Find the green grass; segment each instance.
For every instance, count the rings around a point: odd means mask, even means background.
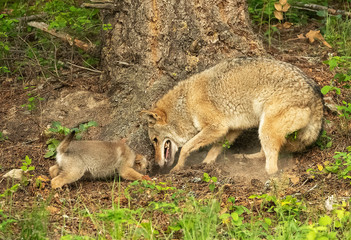
[[[327,16],[327,18],[325,26],[324,36],[327,42],[337,49],[338,53],[342,56],[351,56],[351,19],[346,17],[346,18],[339,15],[337,16]]]
[[[57,76],[65,66],[64,62],[75,60],[75,62],[89,67],[92,65],[96,66],[99,61],[93,54],[84,52],[77,48],[69,45],[68,43],[54,37],[47,33],[19,22],[17,19],[22,17],[45,13],[46,15],[34,21],[41,21],[47,23],[50,29],[70,34],[74,38],[89,42],[99,46],[101,42],[101,32],[103,28],[99,15],[99,10],[83,8],[79,8],[80,1],[68,0],[52,0],[48,1],[38,0],[23,1],[25,0],[13,1],[6,0],[0,6],[0,47],[0,75],[10,75],[15,76],[20,80],[34,79],[39,77],[46,78],[50,76]]]
[[[349,200],[345,200],[329,212],[325,210],[316,209],[303,200],[290,195],[281,196],[273,191],[266,194],[258,194],[246,198],[251,202],[250,209],[237,203],[234,195],[223,202],[224,186],[219,186],[204,198],[194,197],[190,190],[175,188],[171,182],[164,182],[156,183],[143,180],[132,182],[123,191],[118,184],[115,194],[116,185],[112,184],[110,207],[95,203],[95,211],[90,210],[85,204],[85,200],[77,196],[64,195],[59,198],[62,203],[62,209],[58,209],[59,222],[52,222],[47,208],[52,202],[52,195],[45,200],[39,199],[30,202],[26,202],[21,210],[13,208],[12,196],[19,188],[14,188],[1,195],[2,201],[0,211],[0,237],[8,239],[50,239],[53,229],[57,230],[62,239],[197,239],[288,239],[292,236],[296,239],[349,239],[351,235],[351,216],[349,208]],[[337,174],[345,170],[344,168],[331,171],[320,172],[326,175],[330,172]],[[139,196],[142,200],[147,194],[149,201],[143,204],[139,204]],[[128,198],[128,204],[120,205],[120,198]],[[72,232],[65,230],[68,224],[78,231]],[[161,216],[167,223],[159,223],[155,216]],[[207,184],[203,179],[202,184]]]

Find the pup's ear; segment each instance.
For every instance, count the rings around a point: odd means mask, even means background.
[[[146,116],[148,120],[149,126],[152,126],[156,124],[166,124],[167,120],[167,117],[165,112],[161,110],[156,108],[157,109],[149,110],[145,110],[141,111],[141,115],[142,114]]]

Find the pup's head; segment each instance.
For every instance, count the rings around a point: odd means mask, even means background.
[[[147,159],[142,155],[138,154],[136,154],[136,155],[133,168],[138,172],[144,175],[145,175],[147,171],[148,163]]]
[[[155,149],[155,162],[162,168],[166,166],[171,166],[174,162],[175,155],[178,150],[178,144],[174,140],[172,134],[173,131],[170,131],[170,127],[167,123],[167,115],[162,111],[156,108],[148,111],[142,111],[142,113],[146,115],[148,120],[148,134],[151,141]]]

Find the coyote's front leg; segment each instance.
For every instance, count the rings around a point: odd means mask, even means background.
[[[201,130],[201,131],[190,140],[182,147],[177,165],[170,171],[173,172],[180,170],[184,167],[186,159],[190,154],[192,152],[197,150],[201,147],[207,146],[208,145],[219,140],[222,137],[228,132],[228,128],[226,127],[215,125],[210,125]]]

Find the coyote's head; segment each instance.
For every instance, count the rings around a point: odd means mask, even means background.
[[[148,133],[149,137],[152,142],[155,149],[155,161],[161,168],[167,166],[171,166],[174,162],[175,155],[179,148],[179,144],[176,138],[178,137],[174,134],[174,130],[170,128],[172,127],[167,123],[167,118],[166,113],[156,108],[156,109],[141,112],[146,115],[148,119]]]

